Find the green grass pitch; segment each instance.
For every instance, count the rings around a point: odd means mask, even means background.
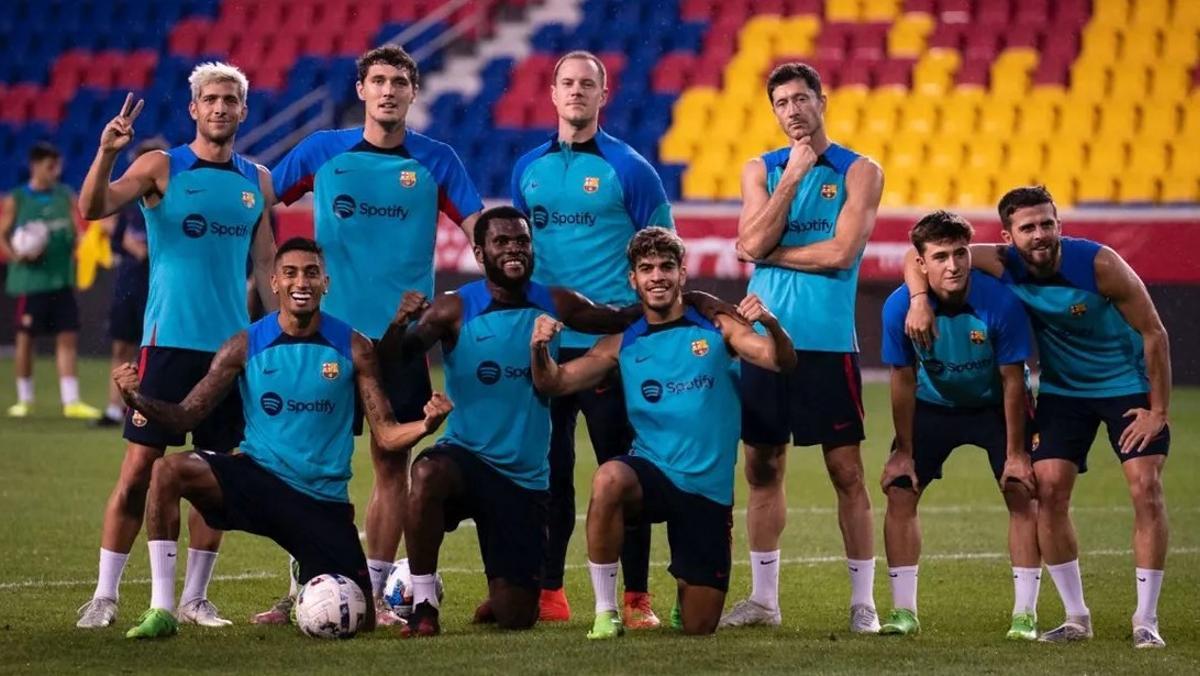
[[[581,521],[594,461],[581,424],[577,478],[580,520],[570,550],[567,586],[575,617],[568,625],[540,626],[525,633],[504,633],[467,624],[486,587],[471,527],[448,535],[441,560],[447,590],[442,615],[445,635],[435,640],[405,642],[386,629],[345,642],[320,642],[302,637],[294,628],[251,626],[246,620],[286,589],[285,554],[265,539],[234,532],[226,540],[209,595],[236,626],[214,630],[186,626],[173,641],[131,642],[121,636],[149,602],[148,561],[143,537],[136,542],[123,584],[119,619],[114,627],[93,632],[74,629],[75,610],[93,591],[102,509],[118,470],[123,447],[117,431],[95,431],[58,417],[52,362],[37,363],[38,413],[32,420],[0,420],[0,672],[86,673],[502,673],[519,674],[772,672],[1071,673],[1200,673],[1200,389],[1176,389],[1172,405],[1173,446],[1165,477],[1172,542],[1160,611],[1166,651],[1133,651],[1129,637],[1135,593],[1130,548],[1132,515],[1119,465],[1104,440],[1094,446],[1090,472],[1079,481],[1074,501],[1086,595],[1094,617],[1095,640],[1065,647],[1005,642],[1012,590],[1005,545],[1006,515],[981,450],[961,449],[947,464],[945,478],[928,490],[922,515],[925,540],[919,597],[923,634],[913,639],[851,636],[847,630],[848,583],[834,511],[834,496],[815,449],[793,449],[788,468],[789,523],[783,539],[782,628],[722,631],[712,638],[690,639],[666,630],[630,633],[622,640],[597,644],[584,639],[592,617]],[[891,436],[886,387],[874,384],[865,388],[868,428],[864,456],[876,517],[876,552],[882,558],[882,504],[877,480]],[[660,616],[670,611],[673,583],[666,571],[665,531],[655,526],[651,585]],[[734,569],[728,605],[747,594],[749,583],[743,511],[735,515]],[[80,366],[86,400],[101,404],[108,366],[91,359]],[[370,487],[370,462],[360,441],[351,493],[361,515]],[[1042,629],[1055,625],[1063,613],[1049,576],[1045,576],[1039,607]],[[883,558],[879,560],[875,594],[881,613],[891,607]],[[745,486],[738,472],[738,504],[744,504]],[[8,388],[12,361],[0,361]]]

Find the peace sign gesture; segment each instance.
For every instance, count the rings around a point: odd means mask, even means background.
[[[117,153],[126,147],[134,138],[133,123],[144,107],[144,99],[139,99],[134,103],[132,93],[128,93],[120,113],[107,124],[102,132],[100,143],[100,151],[110,153]]]

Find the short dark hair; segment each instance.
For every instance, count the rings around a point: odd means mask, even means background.
[[[553,70],[553,79],[556,84],[557,80],[557,75],[561,67],[567,60],[574,59],[582,59],[590,61],[596,65],[600,74],[600,84],[602,88],[606,86],[607,82],[607,70],[600,58],[590,51],[582,50],[573,50],[564,55],[557,61]]]
[[[683,240],[674,232],[663,227],[654,226],[641,229],[632,237],[627,246],[627,257],[631,270],[635,267],[638,261],[649,256],[658,256],[664,258],[674,259],[677,264],[682,265],[685,259],[686,250]]]
[[[909,233],[910,240],[919,253],[923,255],[925,244],[933,242],[947,242],[963,240],[969,243],[973,237],[974,231],[970,223],[963,217],[955,213],[944,210],[937,210],[921,218],[911,229]]]
[[[483,246],[492,221],[497,220],[517,220],[524,221],[528,226],[528,218],[524,213],[514,207],[506,205],[502,205],[489,208],[481,212],[474,225],[473,235],[475,244],[481,247]]]
[[[772,70],[767,79],[766,88],[769,100],[773,102],[773,90],[779,86],[795,80],[803,80],[818,97],[822,96],[823,91],[821,78],[817,70],[810,65],[799,62],[789,62],[778,65]]]
[[[399,69],[407,70],[410,79],[414,88],[418,87],[420,78],[419,70],[416,62],[404,49],[396,45],[386,45],[369,50],[356,61],[358,82],[364,82],[370,66],[380,64],[393,66]]]
[[[47,159],[57,159],[61,158],[61,154],[57,147],[48,141],[39,141],[30,148],[28,155],[28,160],[30,164],[38,162]]]
[[[314,253],[324,262],[324,253],[322,248],[317,242],[312,239],[304,237],[292,237],[279,246],[275,254],[274,260],[277,264],[284,254],[293,251],[300,251]]]
[[[1006,230],[1012,227],[1012,214],[1019,209],[1047,204],[1054,206],[1054,201],[1051,195],[1044,185],[1018,187],[1009,191],[1001,198],[998,206],[998,211],[1003,226]]]

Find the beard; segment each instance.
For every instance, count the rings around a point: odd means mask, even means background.
[[[498,286],[507,290],[519,290],[530,281],[534,267],[533,258],[529,257],[525,262],[525,273],[518,278],[509,277],[502,267],[497,261],[484,256],[483,263],[485,277]]]
[[[1025,250],[1018,248],[1018,253],[1028,268],[1035,270],[1044,271],[1052,270],[1057,263],[1059,259],[1061,248],[1061,239],[1056,238],[1047,248],[1048,260],[1040,262],[1035,260],[1033,251],[1026,252]]]

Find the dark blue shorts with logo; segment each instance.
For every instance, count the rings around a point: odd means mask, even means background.
[[[632,515],[630,522],[666,523],[671,560],[668,570],[674,577],[690,585],[713,587],[725,593],[728,589],[731,564],[732,505],[723,505],[698,494],[683,491],[648,459],[634,455],[623,455],[608,461],[624,463],[635,472],[642,490],[642,509],[640,515]]]
[[[915,470],[919,484],[924,487],[933,481],[942,478],[942,467],[953,451],[960,446],[971,445],[985,450],[994,477],[998,479],[1002,476],[1007,454],[1007,429],[1003,406],[962,408],[942,406],[918,400],[914,414],[913,431],[913,449]],[[1025,449],[1030,450],[1033,436],[1033,420],[1026,418]],[[891,484],[905,488],[910,487],[906,476]]]
[[[1101,422],[1105,424],[1111,447],[1122,463],[1137,457],[1168,454],[1170,445],[1170,428],[1166,425],[1144,450],[1121,454],[1118,441],[1123,432],[1135,419],[1124,414],[1131,409],[1150,407],[1148,393],[1142,393],[1115,397],[1095,398],[1075,397],[1043,393],[1038,396],[1036,413],[1039,442],[1033,453],[1033,462],[1049,459],[1061,459],[1073,462],[1077,465],[1080,473],[1087,472],[1087,457]]]
[[[746,363],[741,364],[742,438],[747,444],[776,446],[788,444],[789,438],[795,446],[824,445],[834,447],[857,444],[864,439],[861,372],[857,353],[827,352],[796,350],[798,364],[791,373],[778,373]]]
[[[145,396],[173,403],[180,403],[208,372],[215,353],[179,348],[152,346],[142,346],[138,369],[140,380],[139,391]],[[214,410],[191,431],[193,448],[223,453],[236,448],[243,440],[244,424],[241,397],[235,386]],[[186,442],[186,434],[176,433],[145,418],[141,413],[131,409],[126,412],[124,438],[131,442],[156,448],[183,446]]]

